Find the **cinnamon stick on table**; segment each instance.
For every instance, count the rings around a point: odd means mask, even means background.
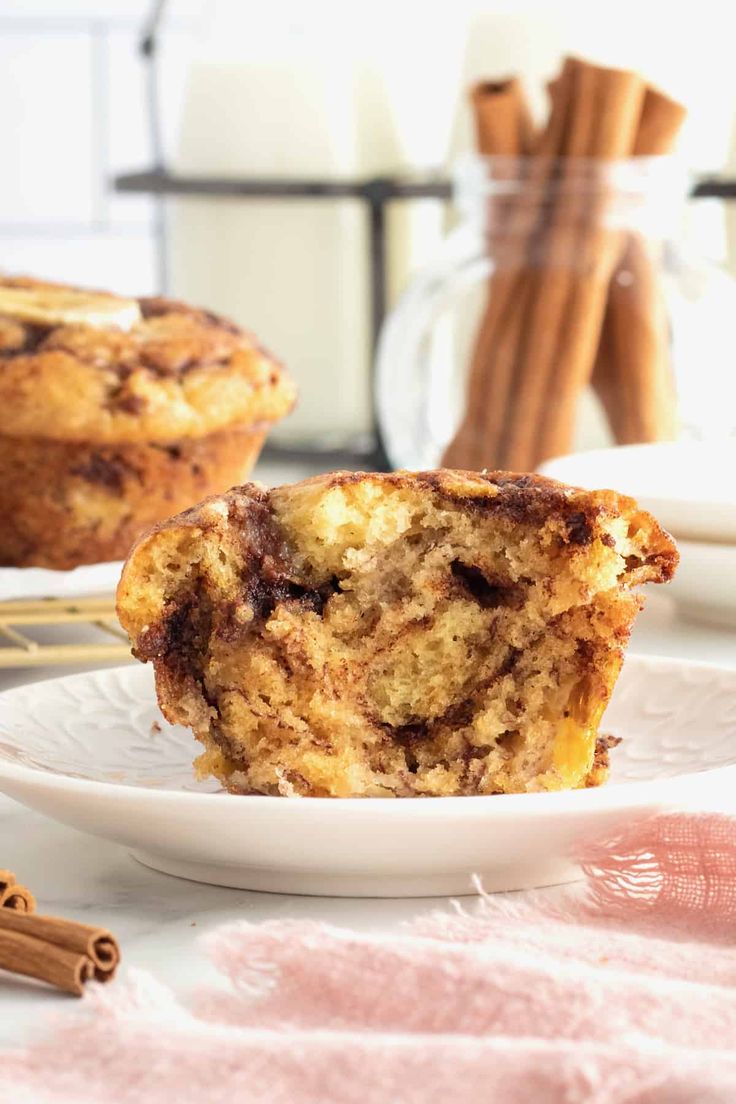
[[[117,943],[111,933],[104,929],[56,917],[25,915],[16,911],[0,909],[0,969],[38,979],[74,995],[81,995],[86,981],[93,978],[104,983],[112,978],[119,962],[120,955]]]
[[[645,89],[643,79],[633,72],[593,66],[574,58],[567,61],[568,80],[557,92],[568,100],[561,150],[559,196],[551,213],[540,266],[530,271],[530,304],[514,370],[514,388],[498,453],[498,466],[514,470],[533,470],[544,459],[568,448],[578,396],[590,376],[600,337],[610,278],[620,247],[620,236],[602,222],[605,192],[593,186],[590,196],[574,194],[576,174],[580,172],[579,157],[607,161],[629,156],[640,119]]]
[[[14,874],[7,870],[0,870],[0,908],[11,909],[26,913],[31,913],[35,911],[36,903],[33,894],[24,886],[17,883]]]

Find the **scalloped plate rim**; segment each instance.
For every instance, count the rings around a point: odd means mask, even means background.
[[[480,805],[487,804],[495,813],[516,814],[550,813],[555,810],[573,812],[574,806],[617,807],[638,803],[647,791],[678,790],[686,786],[701,784],[714,777],[723,778],[736,771],[736,743],[733,762],[661,777],[607,783],[602,786],[583,789],[536,793],[434,797],[424,799],[311,797],[291,799],[278,796],[250,794],[234,795],[223,792],[201,792],[170,789],[162,789],[130,783],[81,778],[62,772],[10,761],[0,753],[0,792],[4,792],[3,780],[31,783],[44,790],[66,789],[79,792],[101,791],[148,804],[153,798],[157,801],[198,803],[226,799],[233,813],[232,801],[244,806],[272,806],[345,812],[350,809],[364,813],[369,808],[380,806],[383,816],[405,816],[429,816],[441,809],[455,813],[465,808],[477,815]],[[709,662],[630,653],[627,657],[628,664],[664,670],[673,668],[681,673],[692,671],[710,672],[733,680],[736,693],[736,669]],[[7,697],[30,688],[39,689],[73,681],[85,682],[94,676],[119,677],[125,671],[132,678],[140,677],[145,668],[131,663],[110,668],[103,668],[26,683],[0,693],[0,708]],[[0,740],[3,735],[3,722],[0,716]]]

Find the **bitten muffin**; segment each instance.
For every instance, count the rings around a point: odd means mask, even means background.
[[[606,776],[606,740],[597,740],[598,725],[620,669],[630,629],[641,602],[631,587],[670,579],[678,558],[672,539],[634,501],[610,491],[588,493],[530,474],[445,472],[373,474],[337,473],[268,491],[249,483],[166,522],[138,541],[125,566],[118,591],[118,612],[138,658],[154,664],[159,702],[167,719],[190,727],[206,749],[196,763],[201,775],[214,774],[231,792],[315,796],[391,796],[485,794],[563,789],[599,783]]]
[[[280,365],[244,331],[214,314],[163,298],[130,299],[22,278],[0,279],[0,565],[35,566],[65,569],[85,563],[123,559],[137,536],[151,524],[247,477],[257,458],[269,427],[291,410],[295,390]]]

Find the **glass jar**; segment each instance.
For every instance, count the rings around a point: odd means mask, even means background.
[[[717,267],[695,258],[678,239],[686,191],[686,175],[671,158],[635,158],[618,162],[467,157],[457,166],[454,195],[460,219],[434,263],[417,276],[385,323],[377,354],[377,405],[386,449],[396,467],[533,470],[550,458],[583,448],[674,439],[722,437],[736,432],[736,377],[729,331],[736,314],[736,282]]]

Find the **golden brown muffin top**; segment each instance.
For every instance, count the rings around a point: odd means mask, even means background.
[[[320,495],[330,488],[344,488],[374,486],[378,489],[420,488],[426,492],[475,512],[480,516],[494,516],[512,523],[540,526],[562,518],[566,530],[565,543],[574,546],[587,546],[598,540],[610,545],[607,525],[611,518],[622,518],[627,524],[630,534],[637,534],[639,546],[646,554],[634,575],[629,574],[630,586],[645,582],[666,582],[672,577],[679,560],[679,554],[672,538],[651,514],[641,509],[635,499],[610,489],[585,490],[539,474],[492,471],[473,472],[447,468],[425,471],[397,471],[389,473],[371,473],[340,471],[315,476],[296,484],[273,488],[271,495],[277,497],[299,494],[305,498]],[[237,497],[247,486],[231,490],[230,495]]]
[[[161,297],[130,299],[21,277],[0,279],[0,432],[6,435],[103,442],[163,441],[202,436],[227,427],[269,424],[288,414],[295,401],[295,388],[279,363],[257,344],[253,336],[218,315]]]
[[[300,529],[299,542],[303,554],[331,570],[357,537],[352,518],[371,513],[380,529],[377,507],[389,492],[417,491],[438,505],[459,506],[479,519],[494,518],[509,530],[547,529],[568,552],[589,547],[597,541],[608,548],[626,549],[625,578],[626,586],[666,582],[673,576],[680,557],[673,540],[652,515],[640,508],[635,500],[611,490],[586,491],[540,475],[503,472],[470,472],[441,469],[418,472],[371,473],[339,471],[268,489],[250,482],[219,495],[211,496],[187,510],[152,527],[132,547],[122,577],[118,597],[127,592],[137,559],[136,550],[144,546],[155,546],[157,534],[168,531],[216,532],[219,541],[242,544],[243,560],[249,572],[266,577],[277,595],[288,582],[293,550],[283,523],[285,510]],[[146,594],[140,614],[142,621],[150,620],[154,613],[145,606],[154,596]],[[338,492],[332,501],[329,491]]]

